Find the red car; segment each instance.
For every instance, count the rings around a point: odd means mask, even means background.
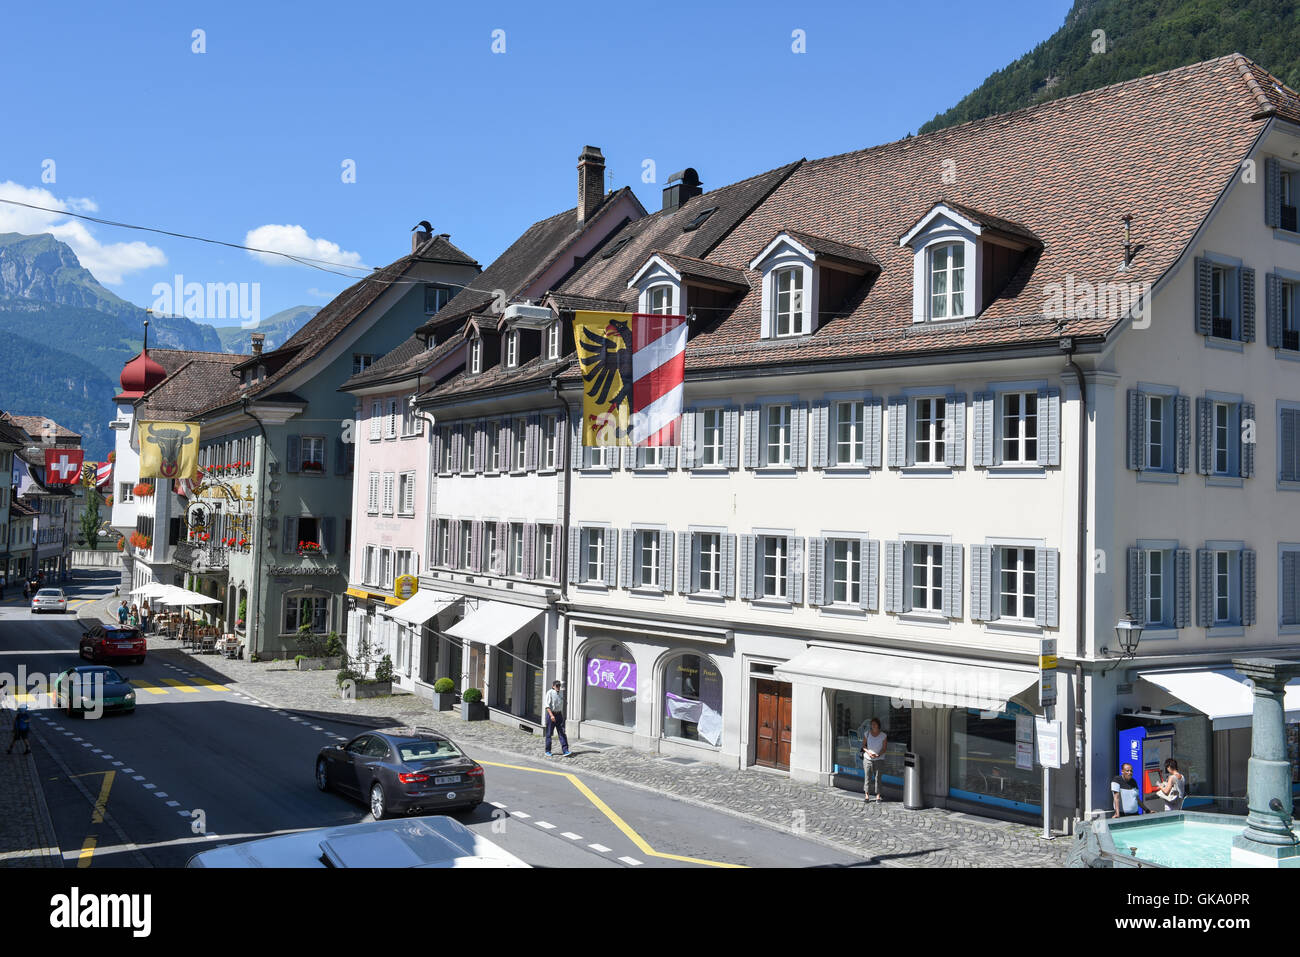
[[[146,640],[137,628],[116,625],[96,624],[83,634],[80,643],[79,652],[82,657],[94,662],[99,662],[108,659],[129,659],[138,664],[145,660],[147,647]]]

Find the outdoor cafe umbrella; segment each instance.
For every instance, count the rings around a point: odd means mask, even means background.
[[[165,586],[167,591],[157,599],[157,604],[164,605],[184,607],[213,604],[221,604],[220,600],[176,586]]]

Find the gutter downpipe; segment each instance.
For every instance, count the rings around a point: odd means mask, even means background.
[[[416,403],[420,394],[420,375],[417,371],[415,391],[410,401],[413,416],[428,425],[429,432],[426,438],[426,473],[429,477],[426,490],[424,567],[426,570],[433,566],[435,545],[433,527],[435,492],[437,476],[433,454],[433,440],[437,419],[432,413],[419,409]],[[430,629],[426,621],[419,629],[421,649],[421,661],[416,669],[417,676],[423,669],[423,662],[427,659],[426,630],[433,631],[432,642],[440,644],[441,639],[436,633],[436,628]],[[360,472],[356,471],[355,486],[358,490],[354,495],[354,502],[359,500]]]
[[[1074,360],[1075,347],[1072,339],[1067,352],[1069,367],[1074,371],[1079,390],[1079,462],[1077,479],[1078,503],[1076,559],[1076,584],[1075,699],[1074,719],[1075,727],[1075,822],[1082,820],[1085,805],[1087,750],[1087,738],[1085,722],[1085,685],[1083,658],[1086,642],[1086,594],[1088,561],[1087,556],[1087,494],[1088,444],[1087,433],[1088,415],[1084,372]]]
[[[253,572],[249,598],[252,611],[247,620],[250,660],[256,652],[253,646],[254,632],[253,624],[257,622],[256,637],[259,642],[261,635],[262,617],[259,604],[262,567],[261,557],[265,549],[264,509],[265,505],[265,478],[269,470],[270,447],[269,436],[262,422],[251,410],[249,397],[245,396],[240,400],[243,410],[257,425],[263,437],[263,466],[259,473],[258,491],[254,525],[255,530]]]
[[[565,611],[562,616],[557,616],[557,657],[555,678],[562,680],[568,658],[568,622],[567,605],[569,597],[568,590],[568,538],[572,533],[570,528],[572,487],[574,475],[572,467],[573,450],[566,442],[564,469],[564,494],[562,518],[563,542],[556,536],[555,548],[558,552],[559,590]],[[550,384],[557,402],[563,409],[563,433],[571,443],[575,440],[570,427],[570,406],[561,398],[559,380],[552,375]],[[581,442],[582,436],[580,431],[575,441]],[[572,695],[572,688],[567,688],[568,693]],[[566,703],[571,703],[571,699],[566,699]]]

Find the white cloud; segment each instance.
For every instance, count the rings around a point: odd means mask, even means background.
[[[312,287],[306,290],[307,294],[310,296],[324,300],[330,300],[334,298],[336,293],[327,290],[323,290],[315,287]]]
[[[302,226],[267,224],[251,230],[246,234],[245,245],[278,252],[298,257],[315,259],[346,266],[357,266],[361,264],[361,257],[359,253],[342,250],[339,245],[324,239],[310,237]],[[293,261],[282,256],[268,253],[253,252],[249,253],[266,265],[290,265]]]
[[[94,237],[84,223],[67,217],[64,213],[47,211],[51,209],[88,213],[98,210],[97,204],[89,198],[70,197],[59,199],[46,189],[25,187],[11,181],[0,182],[0,197],[47,208],[33,209],[0,202],[0,232],[14,232],[31,235],[48,232],[72,248],[83,266],[105,285],[120,285],[127,274],[166,264],[167,259],[163,251],[142,241],[104,244]]]

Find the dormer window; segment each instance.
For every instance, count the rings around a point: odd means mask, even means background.
[[[628,288],[638,290],[637,311],[646,314],[671,315],[681,314],[683,306],[683,275],[662,253],[652,254],[628,284]]]
[[[560,324],[560,320],[555,320],[547,327],[546,340],[546,359],[558,359],[560,355],[560,350],[562,334],[562,329]]]
[[[520,334],[518,330],[512,330],[506,334],[506,362],[507,368],[514,368],[518,365],[519,359],[519,338]]]
[[[929,280],[930,318],[935,320],[957,318],[965,315],[966,278],[965,247],[963,243],[947,243],[930,247],[928,251],[929,261]]]
[[[479,338],[473,338],[470,344],[470,373],[477,375],[482,371],[482,340]]]
[[[774,276],[774,289],[772,326],[775,336],[780,337],[806,334],[810,330],[807,326],[807,318],[804,308],[804,270],[798,267],[777,270]]]

